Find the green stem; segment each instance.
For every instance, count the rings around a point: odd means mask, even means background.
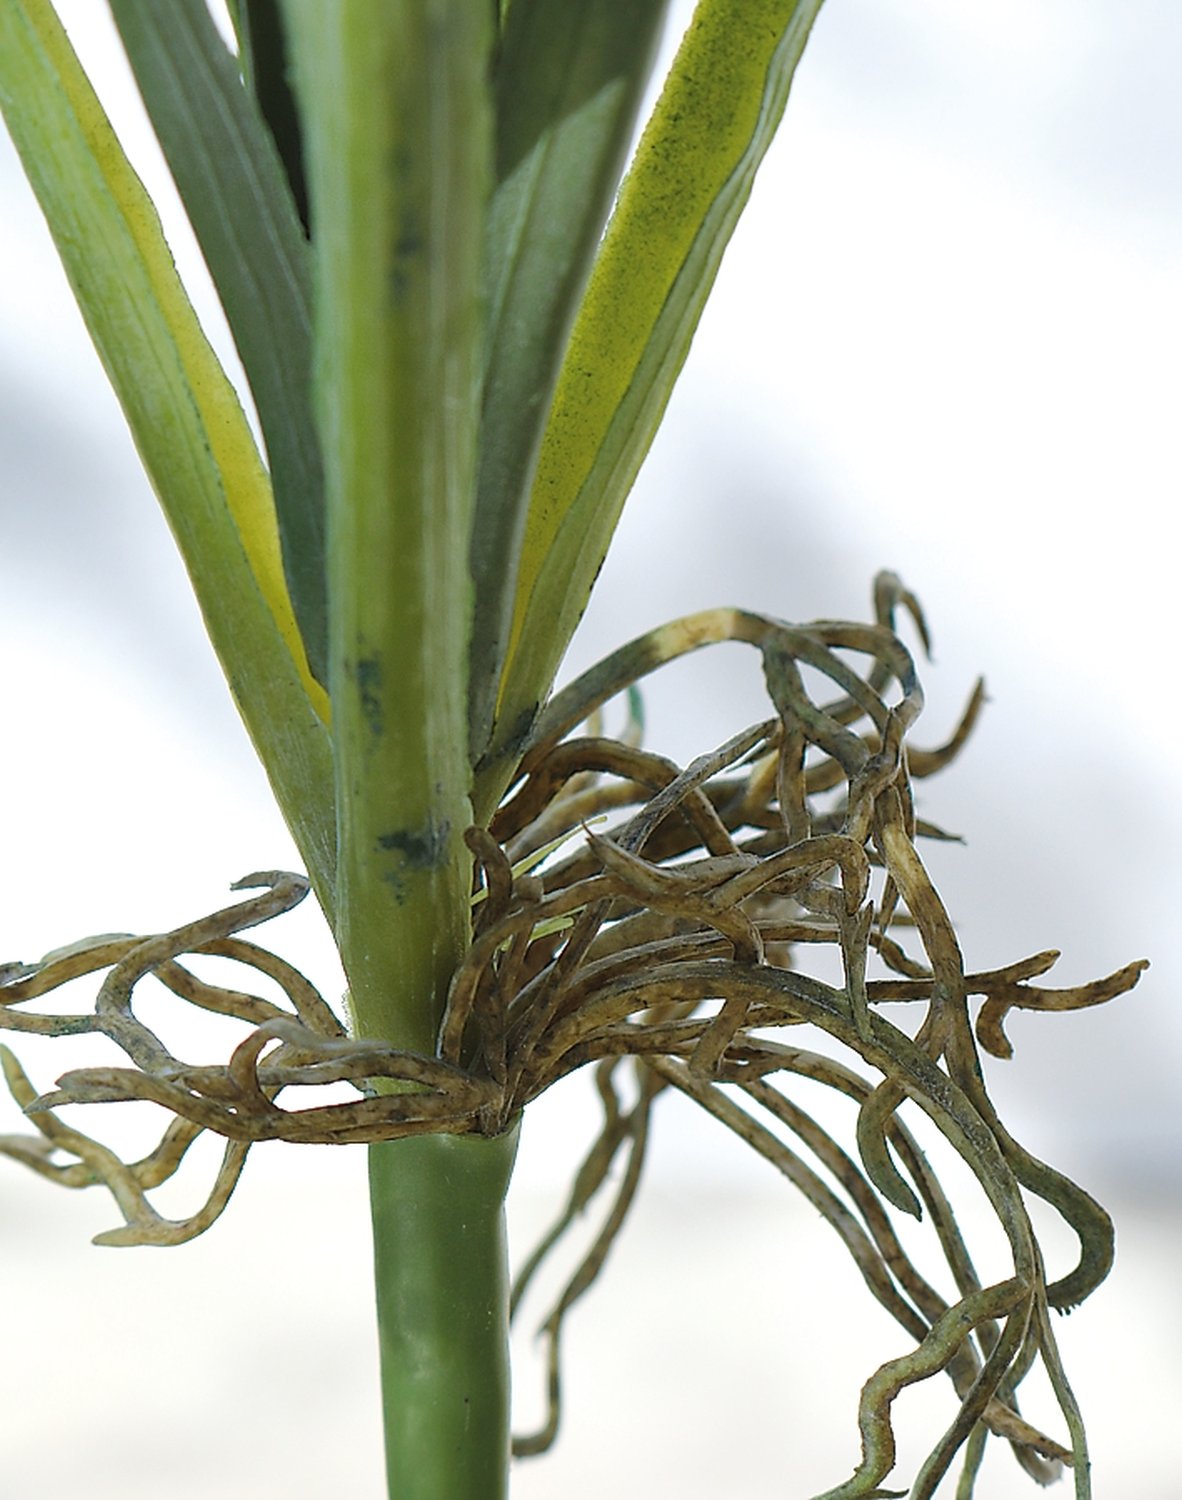
[[[352,0],[347,6],[288,0],[285,6],[308,145],[314,242],[314,333],[318,414],[325,471],[328,545],[329,667],[338,840],[337,933],[358,1033],[431,1052],[449,981],[467,942],[471,863],[462,835],[471,818],[467,748],[467,662],[471,601],[468,555],[482,363],[481,254],[491,155],[487,73],[491,18],[484,7],[450,0]]]
[[[329,669],[338,840],[336,929],[357,1033],[432,1054],[449,984],[470,938],[471,859],[462,837],[470,820],[467,697],[471,594],[468,560],[483,360],[482,251],[491,166],[488,72],[494,14],[477,0],[284,1],[308,161],[313,226],[315,382],[326,488]],[[371,1182],[389,1491],[398,1500],[491,1500],[505,1493],[508,1447],[505,1248],[502,1207],[516,1140],[416,1137],[371,1147]]]
[[[507,1495],[509,1442],[508,1278],[503,1206],[517,1145],[517,1127],[500,1136],[421,1136],[370,1145],[369,1158],[388,1483],[390,1500],[500,1500]]]

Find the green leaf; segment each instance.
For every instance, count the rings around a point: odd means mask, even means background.
[[[668,0],[638,0],[624,8],[615,0],[515,0],[502,36],[493,80],[496,133],[495,190],[490,209],[486,251],[489,315],[479,475],[472,545],[472,569],[476,593],[472,654],[471,741],[474,757],[486,746],[511,627],[518,557],[541,436],[573,319],[622,171]]]
[[[317,412],[326,476],[330,642],[329,665],[339,832],[338,934],[359,1030],[416,1050],[432,1051],[447,984],[467,942],[471,861],[462,836],[470,818],[467,742],[467,660],[472,598],[468,564],[482,360],[482,247],[491,168],[491,124],[487,78],[494,19],[489,5],[445,0],[353,0],[347,5],[284,0],[308,155],[314,240]]]
[[[570,340],[538,462],[518,576],[513,639],[502,681],[493,750],[481,772],[487,802],[510,771],[514,750],[546,695],[602,563],[623,504],[669,399],[722,256],[785,107],[789,86],[822,0],[700,0],[619,197]]]
[[[146,106],[218,292],[253,395],[268,454],[287,585],[313,673],[322,684],[327,681],[323,475],[311,408],[311,333],[309,249],[276,145],[209,13],[205,0],[111,0],[112,11]]]
[[[270,487],[237,397],[210,348],[175,272],[153,205],[129,164],[47,0],[0,0],[0,106],[57,245],[90,333],[120,402],[143,462],[176,537],[216,651],[320,897],[331,919],[335,834],[325,696],[310,676],[284,582]]]
[[[305,233],[310,236],[310,216],[303,151],[302,128],[291,82],[286,34],[281,13],[281,0],[243,0],[233,10],[243,76],[251,88],[278,150]]]

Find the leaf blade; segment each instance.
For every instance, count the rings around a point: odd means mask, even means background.
[[[480,774],[492,783],[502,780],[515,748],[546,695],[594,582],[625,499],[661,418],[725,248],[785,107],[790,84],[822,0],[701,0],[619,196],[568,349],[538,462],[518,580],[513,639],[502,679],[493,749]]]
[[[330,913],[335,849],[328,738],[320,715],[327,703],[303,662],[303,649],[283,581],[270,489],[242,411],[177,278],[153,205],[130,166],[48,0],[0,0],[0,106],[53,234],[82,313],[124,412],[147,473],[176,537],[216,651],[325,909]]]
[[[638,0],[625,10],[614,0],[589,0],[575,8],[565,0],[519,0],[510,9],[498,51],[494,79],[496,134],[495,185],[486,240],[488,329],[480,456],[472,544],[476,629],[473,636],[470,739],[474,758],[484,748],[491,726],[499,678],[511,631],[517,564],[541,436],[573,318],[618,184],[668,0]]]
[[[249,83],[277,148],[305,234],[311,238],[310,217],[303,148],[302,128],[289,73],[289,56],[281,0],[242,0],[241,6],[234,6],[234,24],[239,40],[243,77]]]
[[[313,675],[323,684],[327,681],[323,471],[311,408],[311,330],[309,249],[277,149],[203,0],[178,0],[164,8],[153,0],[111,0],[111,9],[142,96],[220,298],[253,395],[268,454],[286,581]]]

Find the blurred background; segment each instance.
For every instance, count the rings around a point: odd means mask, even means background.
[[[1170,1434],[1179,1399],[1180,1045],[1177,852],[1182,826],[1174,689],[1179,456],[1182,12],[1168,0],[829,0],[811,39],[789,106],[564,674],[664,619],[712,604],[741,604],[789,618],[866,617],[874,571],[892,566],[922,598],[935,641],[919,744],[943,740],[980,671],[991,703],[963,758],[922,790],[922,813],[967,839],[928,852],[971,968],[988,968],[1052,945],[1065,955],[1049,982],[1077,984],[1146,955],[1153,965],[1135,992],[1095,1011],[1011,1019],[1016,1059],[989,1063],[988,1084],[1016,1137],[1086,1185],[1117,1217],[1118,1265],[1108,1284],[1058,1331],[1089,1427],[1097,1494],[1175,1500]],[[6,137],[0,157],[0,673],[4,707],[0,959],[31,958],[87,932],[164,929],[221,905],[230,880],[296,861],[206,643],[194,602]],[[6,1415],[0,1492],[140,1497],[377,1495],[381,1465],[363,1153],[276,1145],[254,1152],[238,1195],[212,1234],[169,1253],[91,1249],[115,1210],[96,1193],[72,1197],[0,1160],[0,1406]],[[856,1398],[862,1379],[907,1342],[872,1302],[830,1231],[776,1177],[679,1100],[662,1100],[642,1199],[600,1282],[570,1319],[568,1405],[557,1451],[516,1470],[514,1496],[803,1497],[842,1479],[857,1463]],[[653,742],[684,760],[760,716],[758,660],[731,646],[675,669],[645,693]],[[587,1087],[576,1081],[530,1112],[511,1203],[512,1248],[520,1259],[560,1202],[572,1162],[596,1126]],[[182,273],[198,288],[201,271],[149,142],[102,5],[58,5],[168,223]],[[335,995],[341,982],[315,912],[303,909],[264,937]],[[903,1478],[952,1416],[951,1390],[931,1383],[900,1402]],[[1033,1487],[996,1443],[978,1485],[982,1500],[1027,1496]],[[524,1427],[541,1412],[539,1349],[525,1339],[517,1379]],[[42,1088],[65,1067],[63,1048],[20,1038],[20,1055]],[[191,1211],[201,1190],[199,1171],[164,1207]],[[1061,1432],[1049,1396],[1028,1411]],[[0,1132],[20,1129],[19,1111],[2,1103]],[[690,10],[675,4],[670,47]]]

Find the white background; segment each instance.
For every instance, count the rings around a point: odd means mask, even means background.
[[[932,855],[971,967],[982,969],[1049,945],[1063,948],[1060,983],[1080,982],[1144,954],[1154,965],[1136,992],[1096,1012],[1012,1020],[1017,1059],[990,1065],[989,1083],[1019,1139],[1076,1175],[1117,1213],[1119,1261],[1111,1282],[1061,1329],[1091,1433],[1098,1495],[1173,1500],[1171,1428],[1178,1401],[1179,1043],[1176,856],[1180,825],[1175,656],[1179,477],[1181,11],[1168,0],[829,0],[668,415],[573,649],[571,670],[659,620],[713,603],[744,604],[795,619],[865,615],[875,568],[894,566],[923,598],[937,645],[921,742],[942,739],[979,670],[993,701],[958,766],[923,788],[923,811],[969,840]],[[296,859],[204,642],[183,575],[6,141],[0,171],[0,664],[4,707],[0,959],[31,957],[87,931],[160,929],[216,907],[237,875]],[[1,1496],[45,1488],[86,1497],[377,1495],[380,1466],[362,1153],[275,1147],[256,1152],[239,1195],[213,1234],[170,1253],[91,1250],[86,1239],[115,1220],[99,1197],[70,1198],[0,1161]],[[557,1455],[519,1469],[514,1495],[805,1497],[852,1470],[859,1381],[903,1345],[811,1210],[674,1102],[660,1117],[645,1197],[603,1280],[572,1321],[570,1407]],[[757,669],[731,647],[648,692],[654,737],[685,758],[757,715]],[[593,1118],[578,1087],[528,1120],[510,1224],[518,1254],[552,1206]],[[339,983],[313,913],[298,914],[272,939],[333,991]],[[912,1458],[951,1415],[949,1391],[935,1387],[902,1403]],[[99,69],[112,66],[100,4],[62,6]],[[165,194],[116,72],[102,72],[152,189]],[[1033,1493],[1000,1447],[978,1491],[987,1500]],[[534,1416],[540,1376],[525,1345],[520,1382],[524,1417]],[[42,1085],[64,1064],[21,1039],[21,1055]]]

